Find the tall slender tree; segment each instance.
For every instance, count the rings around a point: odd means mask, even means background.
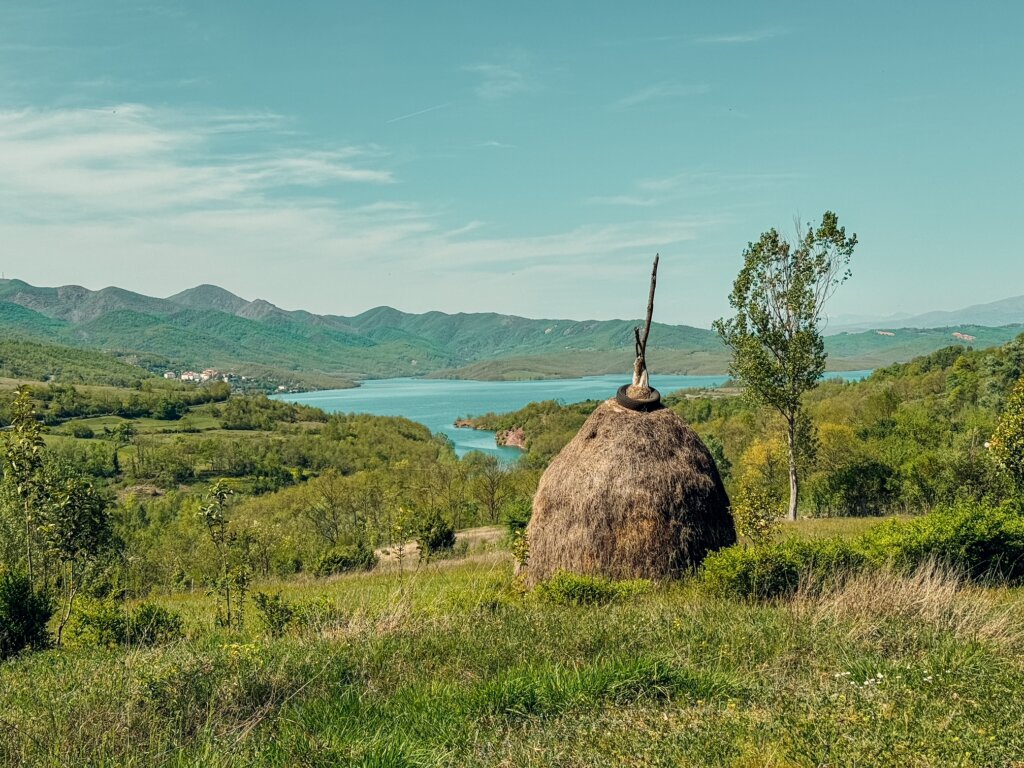
[[[17,388],[11,407],[11,426],[4,436],[4,481],[10,485],[18,501],[23,519],[24,542],[26,561],[25,565],[29,581],[35,588],[34,558],[38,518],[38,506],[41,495],[45,445],[42,434],[42,426],[37,418],[30,390],[26,385]]]
[[[756,243],[749,243],[743,255],[745,262],[735,281],[729,299],[736,315],[716,321],[713,326],[733,354],[729,372],[743,383],[749,396],[779,412],[785,422],[789,461],[789,519],[796,520],[799,500],[801,459],[811,452],[813,430],[803,410],[803,395],[818,384],[827,360],[821,331],[825,304],[839,286],[851,275],[848,265],[858,240],[855,234],[847,236],[835,213],[827,211],[817,227],[796,222],[797,237],[790,243],[775,228],[764,233]]]

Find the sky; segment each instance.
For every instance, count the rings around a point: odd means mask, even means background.
[[[847,319],[950,309],[1024,293],[1024,254],[1018,232],[1024,174],[1024,2],[559,2],[210,2],[0,1],[0,271],[38,285],[115,285],[161,297],[207,282],[290,309],[348,315],[382,304],[408,311],[494,311],[528,316],[601,319],[642,315],[653,255],[661,253],[656,320],[705,326],[729,311],[727,297],[747,244],[772,227],[792,234],[796,217],[812,222],[828,209],[861,241],[852,260],[853,278],[833,296],[829,314]]]

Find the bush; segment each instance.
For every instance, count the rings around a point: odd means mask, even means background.
[[[454,528],[439,512],[435,511],[426,516],[419,526],[416,539],[422,558],[427,559],[432,555],[439,552],[449,551],[455,546],[456,536]]]
[[[817,516],[859,516],[880,515],[893,506],[898,498],[899,485],[896,471],[887,464],[873,459],[862,459],[827,473],[811,486],[811,495]]]
[[[869,567],[892,566],[899,570],[911,571],[929,561],[950,567],[972,578],[1016,582],[1024,581],[1024,514],[1018,505],[1007,504],[995,507],[974,503],[936,511],[915,519],[889,521],[852,540],[789,540],[775,544],[749,548],[734,546],[709,555],[703,563],[701,579],[713,592],[737,597],[767,599],[792,595],[801,584],[828,582],[843,578]]]
[[[48,646],[50,640],[46,625],[53,613],[52,603],[47,596],[34,591],[26,574],[14,572],[0,573],[0,660],[10,657],[27,648],[38,650]]]
[[[183,621],[180,615],[162,607],[151,603],[141,603],[129,614],[127,638],[129,644],[151,646],[165,644],[180,638],[183,633]]]
[[[285,601],[279,593],[271,594],[256,591],[253,596],[253,600],[258,612],[268,631],[272,637],[279,637],[283,635],[296,616],[296,608]]]
[[[652,582],[645,580],[616,581],[602,577],[582,575],[560,570],[548,580],[537,586],[537,594],[543,600],[554,603],[574,605],[594,605],[607,604],[640,594],[650,589]]]
[[[731,509],[737,533],[749,539],[756,544],[766,543],[776,534],[781,521],[782,509],[771,490],[765,483],[752,483],[742,488]]]
[[[76,424],[71,429],[71,433],[73,437],[81,439],[92,439],[95,435],[94,431],[87,425],[83,424]]]
[[[90,647],[143,646],[154,646],[168,643],[180,638],[183,633],[183,621],[180,615],[152,603],[142,603],[132,610],[121,604],[108,600],[104,601],[83,601],[69,623],[65,634],[71,644]]]
[[[293,615],[290,621],[290,626],[300,629],[310,629],[317,632],[348,625],[351,618],[350,613],[325,596],[316,598],[298,601],[292,605]]]
[[[370,547],[363,541],[352,545],[337,547],[324,553],[319,560],[315,569],[315,574],[320,577],[357,570],[371,570],[377,565],[378,557]]]
[[[1011,478],[1020,492],[1024,494],[1024,377],[1022,377],[1014,387],[996,429],[988,445],[996,459]]]
[[[704,561],[701,574],[703,582],[715,593],[729,596],[768,599],[792,595],[801,584],[814,580],[825,581],[859,570],[864,565],[865,557],[851,542],[836,539],[813,541],[789,540],[775,544],[746,548],[735,546],[710,554]]]
[[[530,502],[521,500],[509,506],[505,513],[505,523],[508,533],[509,548],[519,566],[526,566],[529,558],[529,548],[526,530],[532,513],[532,506]]]
[[[964,503],[948,509],[940,509],[916,519],[889,521],[878,526],[861,537],[860,546],[875,561],[890,561],[897,567],[911,569],[928,560],[933,560],[956,569],[975,579],[993,579],[1014,582],[1024,581],[1024,513],[1019,504],[1010,503],[995,507],[976,503]]]

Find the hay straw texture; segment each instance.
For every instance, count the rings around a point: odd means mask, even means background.
[[[610,399],[595,410],[572,441],[557,455],[541,478],[527,530],[529,553],[525,576],[528,585],[543,581],[559,570],[618,578],[662,578],[674,576],[701,562],[709,551],[736,543],[736,534],[729,508],[729,500],[712,456],[694,431],[673,412],[665,408],[646,413],[629,410]]]

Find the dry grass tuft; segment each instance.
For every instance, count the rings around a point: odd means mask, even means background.
[[[645,413],[629,410],[610,400],[597,407],[575,437],[552,462],[540,481],[527,533],[529,556],[526,578],[531,585],[547,579],[560,570],[621,579],[657,579],[673,576],[701,562],[709,551],[735,543],[736,535],[729,509],[729,500],[712,457],[696,433],[668,408]]]
[[[972,586],[960,572],[930,560],[908,574],[889,569],[863,571],[828,586],[810,585],[800,590],[791,604],[792,610],[817,623],[846,624],[851,640],[865,640],[877,635],[884,624],[891,622],[912,623],[951,633],[959,639],[992,643],[1007,650],[1024,650],[1024,611],[1006,599],[1002,590]]]

